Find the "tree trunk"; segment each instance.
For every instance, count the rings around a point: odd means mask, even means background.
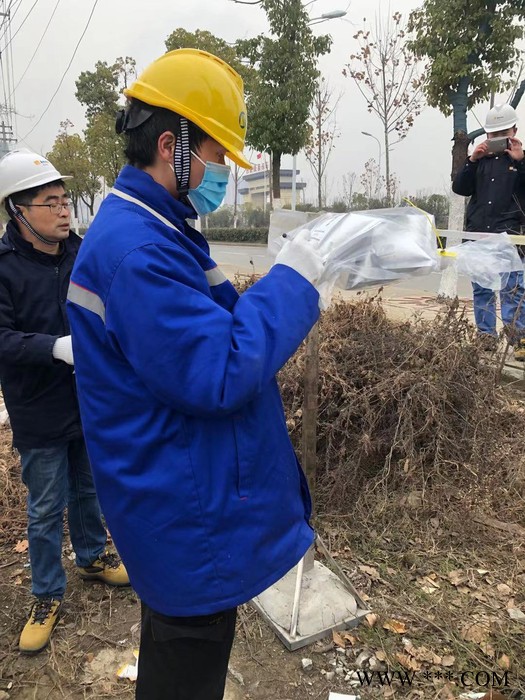
[[[385,128],[385,168],[386,186],[386,190],[387,206],[390,207],[392,206],[392,193],[391,189],[390,168],[389,140],[388,133]]]
[[[323,205],[322,178],[322,145],[322,113],[320,108],[318,123],[318,152],[317,156],[318,160],[317,165],[318,170],[317,174],[318,186],[318,207],[321,212]]]
[[[454,299],[457,295],[458,274],[456,261],[452,260],[442,273],[438,295],[438,298],[445,299]],[[465,198],[451,191],[449,198],[449,217],[448,226],[449,230],[463,231],[464,227],[465,203]],[[454,136],[454,143],[452,151],[452,180],[456,173],[463,167],[467,156],[469,140],[468,135],[463,131],[457,131]],[[446,244],[458,244],[462,241],[459,238],[453,239],[449,236]]]
[[[317,466],[317,434],[319,379],[319,327],[317,322],[307,336],[304,375],[304,395],[302,417],[302,465],[306,474],[312,500],[312,511],[315,511],[315,493]]]
[[[239,165],[235,164],[233,176],[234,178],[234,199],[233,222],[233,228],[236,229],[238,224],[238,207],[237,200],[238,196],[239,176]]]
[[[385,167],[386,189],[387,206],[392,207],[392,199],[390,175],[390,164],[389,143],[389,139],[387,121],[388,108],[387,105],[387,90],[386,67],[385,60],[382,63],[382,83],[383,107],[383,114],[385,119],[384,126],[385,158]],[[379,177],[382,175],[379,171]]]
[[[463,167],[467,157],[469,141],[469,137],[465,131],[459,131],[454,134],[454,143],[452,151],[452,168],[451,179],[453,180],[455,176]]]
[[[448,259],[448,265],[442,272],[438,294],[438,299],[453,299],[457,297],[458,274],[456,261],[453,259]],[[449,213],[448,226],[449,230],[454,230],[459,231],[463,230],[464,224],[465,198],[451,191],[449,197]],[[447,238],[447,245],[461,243],[460,239],[448,237]]]
[[[280,178],[281,158],[282,154],[278,152],[272,152],[272,182],[273,194],[274,200],[280,200]]]
[[[456,174],[464,165],[467,156],[469,141],[467,133],[467,119],[468,97],[469,77],[464,77],[460,82],[457,92],[449,97],[453,108],[454,136],[453,140],[451,181]],[[457,284],[458,280],[457,265],[455,261],[451,261],[442,273],[438,295],[439,299],[455,298],[457,294]],[[449,221],[448,226],[449,230],[463,230],[464,224],[465,201],[464,197],[455,194],[451,191],[449,201]],[[447,243],[459,244],[461,240],[451,240],[449,235]]]

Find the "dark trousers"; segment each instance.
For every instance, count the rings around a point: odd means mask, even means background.
[[[187,617],[171,617],[159,614],[142,602],[141,636],[136,693],[136,700],[223,700],[229,659],[235,632],[237,608],[207,616]]]

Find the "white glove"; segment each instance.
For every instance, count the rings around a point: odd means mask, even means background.
[[[72,347],[72,340],[70,335],[68,335],[57,339],[53,347],[52,354],[55,359],[60,360],[70,365],[74,364],[73,354]]]
[[[319,294],[319,307],[321,311],[325,311],[329,308],[333,295],[334,289],[337,279],[336,277],[333,277],[329,279],[324,278],[320,283],[315,286]]]
[[[324,270],[324,263],[314,241],[309,240],[310,234],[309,230],[303,229],[292,239],[285,242],[275,259],[275,264],[285,265],[293,269],[314,286]]]

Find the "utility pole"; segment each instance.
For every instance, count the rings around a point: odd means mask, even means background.
[[[3,83],[4,90],[5,102],[0,104],[0,113],[3,117],[0,126],[0,157],[2,157],[10,151],[10,144],[18,142],[14,135],[11,123],[11,116],[16,113],[14,97],[14,79],[12,69],[12,44],[9,26],[11,19],[9,8],[11,3],[7,7],[6,0],[1,0],[0,7],[1,8],[0,15],[1,20],[0,27],[3,31],[2,35],[6,45],[0,47],[0,79]]]
[[[0,124],[0,158],[7,154],[10,150],[9,143],[16,143],[16,138],[14,138],[12,127],[8,125],[7,126],[3,120]]]

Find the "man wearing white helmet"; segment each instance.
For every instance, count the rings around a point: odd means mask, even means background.
[[[70,534],[81,578],[125,586],[130,582],[118,556],[106,552],[106,531],[102,520],[83,437],[76,394],[71,339],[66,311],[66,298],[71,272],[81,239],[70,231],[70,206],[62,175],[43,157],[26,149],[10,152],[0,160],[0,198],[10,218],[6,232],[0,242],[0,378],[13,432],[13,443],[20,453],[23,481],[28,490],[28,534],[34,602],[27,622],[20,637],[19,648],[22,653],[35,654],[45,647],[58,620],[67,580],[61,562],[64,508],[67,504]]]
[[[455,193],[470,197],[467,212],[466,231],[498,233],[503,232],[518,234],[522,231],[525,223],[525,163],[522,143],[516,136],[517,113],[512,106],[505,104],[495,106],[488,112],[485,124],[486,139],[475,148],[462,169],[455,177],[452,188]],[[514,358],[525,362],[525,290],[522,272],[512,272],[509,276],[505,286],[500,292],[501,313],[504,326],[515,348]],[[490,345],[497,343],[496,318],[496,297],[493,291],[473,283],[473,294],[475,318],[480,337]]]

